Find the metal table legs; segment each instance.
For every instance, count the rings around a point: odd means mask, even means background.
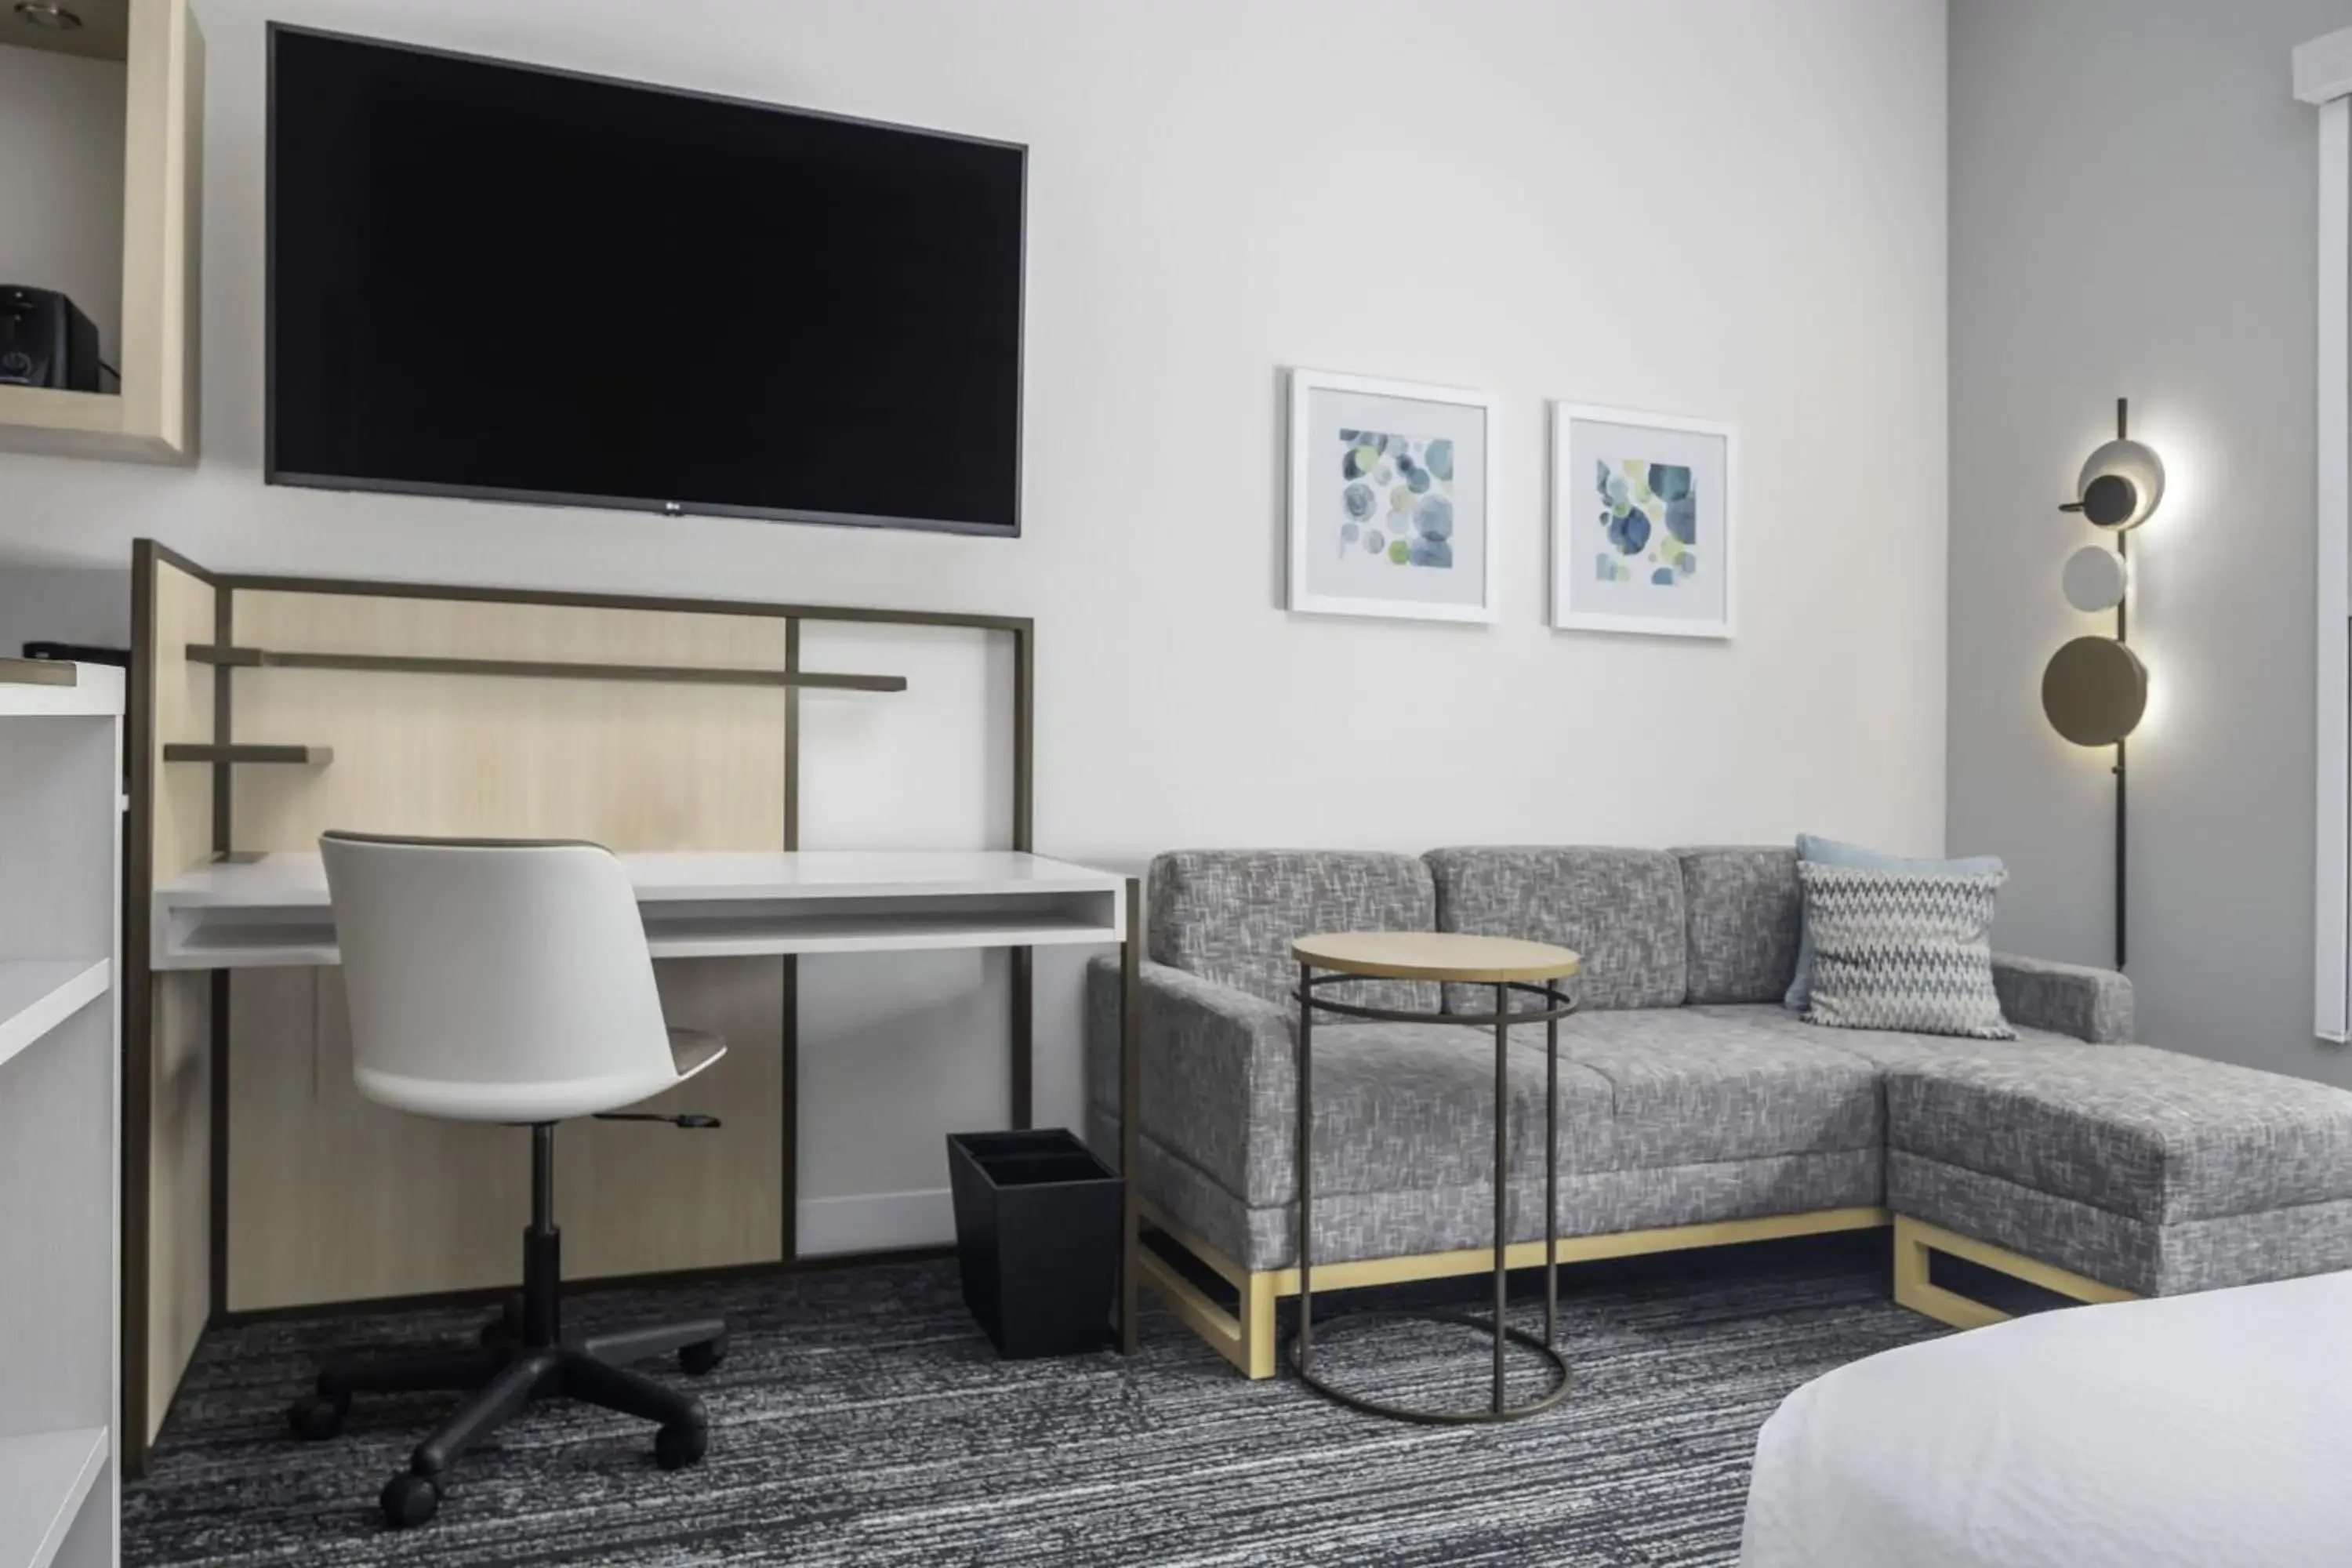
[[[1315,995],[1315,988],[1357,978],[1341,973],[1317,977],[1309,965],[1301,964],[1297,994],[1300,1004],[1297,1042],[1298,1326],[1291,1362],[1301,1382],[1328,1399],[1370,1415],[1429,1425],[1496,1423],[1529,1417],[1555,1405],[1570,1389],[1570,1373],[1557,1342],[1557,1098],[1559,1021],[1574,1011],[1574,1003],[1554,984],[1495,984],[1492,1016],[1423,1013],[1358,1006]],[[1493,1307],[1491,1319],[1446,1312],[1380,1310],[1349,1314],[1348,1324],[1397,1319],[1443,1322],[1491,1331],[1493,1350],[1492,1393],[1484,1409],[1425,1410],[1383,1403],[1337,1388],[1314,1371],[1313,1276],[1312,1037],[1314,1016],[1319,1010],[1347,1016],[1391,1021],[1492,1025],[1495,1045]],[[1544,1331],[1541,1338],[1507,1323],[1508,1229],[1508,1031],[1513,1025],[1541,1020],[1547,1028],[1545,1115]],[[1554,1372],[1553,1383],[1542,1395],[1515,1405],[1507,1402],[1506,1346],[1514,1342],[1547,1358]],[[1543,997],[1544,1009],[1514,1014],[1509,1007],[1513,989]]]

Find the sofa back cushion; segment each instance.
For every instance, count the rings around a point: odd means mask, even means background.
[[[1678,848],[1687,916],[1688,1003],[1695,1004],[1741,1004],[1781,1001],[1793,981],[1802,926],[1802,902],[1795,849],[1782,846]]]
[[[1424,857],[1433,875],[1437,897],[1437,930],[1543,941],[1573,949],[1583,960],[1581,972],[1568,986],[1584,1008],[1612,1009],[1679,1005],[1687,986],[1686,920],[1682,864],[1672,851],[1609,847],[1547,847],[1438,848]],[[1493,997],[1481,987],[1449,986],[1446,1005],[1455,1012],[1490,1012]],[[1536,999],[1521,998],[1517,1005],[1531,1008]]]
[[[1435,929],[1435,897],[1429,868],[1412,856],[1374,852],[1267,850],[1192,850],[1163,853],[1153,861],[1149,877],[1148,952],[1153,960],[1271,1000],[1290,1004],[1298,967],[1288,950],[1297,938],[1314,933],[1360,931],[1428,931]],[[1376,1006],[1432,1011],[1439,1005],[1434,986],[1414,982],[1370,981],[1333,987],[1332,999]]]

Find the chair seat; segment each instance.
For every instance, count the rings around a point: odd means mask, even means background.
[[[668,1072],[656,1076],[631,1073],[527,1082],[488,1082],[447,1079],[425,1079],[390,1074],[355,1064],[354,1078],[360,1091],[369,1099],[395,1110],[446,1119],[515,1123],[552,1121],[622,1110],[660,1094],[704,1070],[726,1054],[724,1039],[708,1033],[674,1027],[667,1030],[671,1061]]]

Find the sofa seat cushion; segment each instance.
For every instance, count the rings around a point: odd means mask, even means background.
[[[1877,1150],[1784,1156],[1633,1172],[1560,1173],[1556,1194],[1559,1235],[1601,1235],[1878,1205],[1882,1200],[1882,1166]],[[1323,1264],[1483,1247],[1492,1243],[1492,1183],[1483,1176],[1475,1183],[1376,1193],[1318,1193],[1314,1208],[1317,1261]],[[1139,1147],[1140,1181],[1152,1209],[1223,1258],[1252,1270],[1289,1268],[1297,1262],[1297,1209],[1293,1203],[1250,1206],[1182,1155],[1147,1133]],[[1547,1194],[1540,1171],[1512,1177],[1507,1232],[1514,1242],[1541,1239]],[[1111,1158],[1119,1147],[1117,1117],[1097,1105],[1087,1110],[1087,1142]]]
[[[1685,1000],[1687,984],[1685,914],[1682,862],[1671,852],[1624,847],[1444,847],[1424,857],[1434,877],[1439,931],[1520,938],[1566,946],[1581,955],[1582,968],[1568,986],[1585,1009],[1675,1007]],[[1445,1005],[1457,1012],[1490,1012],[1492,993],[1484,987],[1448,985]],[[1523,1008],[1538,1005],[1533,998],[1520,998]]]
[[[1697,1006],[1684,1009],[1694,1016],[1737,1020],[1750,1027],[1773,1032],[1850,1055],[1883,1068],[1938,1062],[2028,1058],[2045,1047],[2079,1047],[2084,1043],[2074,1037],[2042,1028],[2017,1026],[2015,1040],[1990,1040],[1888,1030],[1831,1028],[1808,1023],[1776,1002],[1768,1006],[1756,1005]]]
[[[1827,1045],[1791,1036],[1760,1016],[1778,1008],[1709,1010],[1674,1008],[1578,1015],[1562,1026],[1562,1056],[1608,1084],[1612,1136],[1601,1165],[1579,1157],[1578,1170],[1634,1170],[1809,1152],[1876,1150],[1884,1141],[1879,1072],[1869,1061]],[[1541,1060],[1542,1029],[1522,1025],[1514,1037],[1523,1053]]]
[[[1889,1148],[2160,1226],[2352,1197],[2352,1094],[2317,1083],[2144,1047],[2074,1045],[1990,1057],[1927,1060],[1889,1069],[1885,1079]],[[2031,1245],[1988,1237],[2031,1254]]]
[[[1469,1184],[1492,1188],[1496,1054],[1491,1030],[1450,1024],[1365,1023],[1340,1025],[1318,1022],[1313,1031],[1314,1160],[1318,1195],[1428,1190]],[[1606,1169],[1614,1145],[1612,1086],[1598,1074],[1575,1065],[1563,1048],[1559,1075],[1557,1139],[1562,1169]],[[1509,1092],[1508,1166],[1511,1173],[1541,1175],[1545,1071],[1542,1051],[1512,1050],[1507,1059]],[[1262,1125],[1252,1139],[1250,1203],[1295,1203],[1295,1110],[1278,1125]],[[1541,1038],[1541,1028],[1522,1026],[1515,1033]]]

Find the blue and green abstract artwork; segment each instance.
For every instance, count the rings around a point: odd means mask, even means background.
[[[1596,520],[1601,540],[1594,556],[1599,581],[1628,583],[1644,575],[1652,585],[1675,587],[1698,573],[1697,499],[1690,466],[1627,459],[1614,463],[1595,461]]]
[[[1359,552],[1402,567],[1451,569],[1454,563],[1454,441],[1445,437],[1421,437],[1370,430],[1343,429],[1338,432],[1343,513],[1337,529],[1337,548],[1341,554]]]

